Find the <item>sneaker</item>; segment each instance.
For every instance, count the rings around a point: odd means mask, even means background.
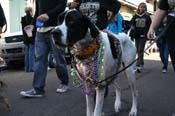
[[[60,84],[56,91],[57,92],[62,93],[67,91],[68,90],[68,86],[63,84]]]
[[[26,91],[21,91],[20,94],[21,95],[25,97],[43,97],[43,94],[38,93],[33,89]]]
[[[141,73],[142,71],[140,66],[137,66],[136,71],[137,73]]]
[[[52,69],[49,67],[46,69],[49,71]]]
[[[166,73],[167,71],[167,69],[162,69],[162,73]]]

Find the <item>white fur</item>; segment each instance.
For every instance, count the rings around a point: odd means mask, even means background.
[[[103,79],[106,77],[108,77],[116,73],[117,71],[117,61],[113,58],[110,47],[109,41],[106,33],[102,32],[100,34],[100,38],[102,38],[105,43],[104,60],[103,69],[101,69],[101,72],[106,72],[99,78]],[[125,33],[119,33],[121,34],[115,35],[120,41],[120,42],[122,49],[122,61],[126,67],[128,65],[135,60],[136,54],[136,49],[132,42],[129,38]],[[96,104],[93,99],[95,97],[92,95],[86,95],[87,109],[87,116],[101,116],[104,98],[105,89],[103,88],[97,88],[96,91]],[[131,89],[132,95],[132,103],[131,112],[130,110],[129,116],[136,116],[137,114],[137,96],[136,89],[134,68],[134,64],[127,69],[126,69],[125,73],[128,79],[129,84]],[[117,84],[115,80],[113,83],[116,89],[116,98],[114,106],[116,112],[120,112],[119,111],[121,108],[121,91],[119,86]],[[86,68],[87,68],[86,65],[80,64],[81,65],[77,65],[78,69],[86,75],[85,72],[87,71]]]
[[[99,38],[103,39],[102,40],[105,44],[104,55],[103,57],[104,61],[101,67],[101,69],[99,69],[101,72],[101,76],[99,77],[101,80],[105,79],[105,78],[117,73],[118,70],[122,68],[117,66],[119,65],[117,64],[118,60],[114,59],[111,52],[110,44],[108,38],[107,33],[100,31]],[[114,35],[115,37],[119,39],[122,49],[122,54],[121,58],[123,63],[124,63],[124,66],[128,66],[129,64],[135,60],[136,54],[136,49],[129,37],[124,33],[120,33],[116,35]],[[101,116],[102,112],[103,104],[104,100],[105,88],[101,88],[97,87],[96,92],[96,102],[94,102],[94,95],[86,95],[87,111],[86,115],[89,116]],[[125,73],[128,79],[129,84],[131,88],[132,96],[132,105],[131,110],[129,114],[129,116],[136,116],[137,114],[137,99],[136,86],[135,81],[136,81],[135,77],[134,68],[134,64],[125,70]],[[115,105],[114,107],[116,112],[120,112],[119,111],[121,108],[121,91],[116,82],[115,80],[113,83],[115,85],[116,91],[116,96]],[[61,38],[65,45],[67,35],[67,31],[65,23],[63,23],[63,24],[57,27],[58,28],[62,31],[63,35],[62,38]],[[86,66],[88,65],[81,64],[77,64],[77,67],[79,71],[83,72],[85,76],[87,75],[86,72],[88,68]]]
[[[114,35],[119,39],[122,49],[122,61],[124,64],[124,66],[126,66],[130,64],[131,62],[135,60],[136,54],[136,49],[132,42],[129,38],[125,33],[121,33],[117,35]],[[106,46],[105,44],[104,62],[104,71],[105,73],[103,78],[108,77],[116,73],[116,61],[112,56],[112,55],[108,39],[107,34],[103,32],[101,32],[101,39],[102,37],[104,42],[105,41]],[[135,80],[136,82],[134,70],[135,65],[134,64],[127,69],[126,69],[125,73],[128,79],[129,84],[131,89],[132,95],[132,105],[131,110],[129,114],[129,116],[136,116],[137,114],[137,98],[136,87]],[[90,105],[94,104],[92,99],[91,103],[87,103],[87,116],[101,116],[105,90],[103,89],[97,89],[96,92],[97,93],[96,98],[96,102],[94,111],[94,115],[92,115],[93,108],[92,110],[91,108],[91,107],[94,108]],[[121,108],[121,92],[120,88],[117,84],[115,80],[114,82],[114,85],[116,89],[116,95],[115,106],[114,106],[116,113],[117,111],[118,113]],[[86,96],[87,102],[90,102],[90,100],[92,96],[88,96],[88,95]],[[91,109],[91,110],[88,111],[88,109]],[[88,115],[89,114],[91,115]]]

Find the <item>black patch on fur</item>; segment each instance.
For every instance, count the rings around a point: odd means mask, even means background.
[[[85,37],[86,34],[88,29],[88,24],[85,20],[84,22],[84,18],[83,16],[80,12],[76,11],[72,11],[68,13],[65,18],[66,24],[68,30],[66,31],[68,32],[67,35],[67,42],[72,45],[76,43],[78,41]]]
[[[65,18],[66,23],[68,30],[67,37],[68,43],[73,45],[74,44],[78,41],[82,39],[86,36],[88,29],[88,28],[90,29],[90,33],[92,37],[92,38],[96,38],[98,36],[99,32],[98,28],[94,25],[88,17],[84,15],[80,12],[75,10],[76,11],[72,11],[67,14]]]
[[[110,46],[112,53],[114,59],[119,59],[121,56],[121,47],[120,42],[117,38],[110,34],[108,34],[108,38],[110,43]]]

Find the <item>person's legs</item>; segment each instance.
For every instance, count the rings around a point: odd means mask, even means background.
[[[162,46],[163,52],[163,65],[164,63],[163,69],[166,69],[167,71],[168,64],[169,52],[167,42],[164,42]]]
[[[45,81],[47,73],[47,61],[48,61],[47,59],[49,51],[50,50],[48,40],[51,39],[47,37],[48,34],[42,33],[37,32],[36,34],[35,45],[35,54],[34,71],[33,87],[34,88],[27,91],[21,91],[20,94],[25,97],[43,97],[45,84]]]
[[[175,70],[175,49],[174,44],[175,46],[175,40],[173,35],[171,38],[167,38],[168,48],[170,55],[171,61],[173,66],[174,72]]]
[[[161,61],[162,61],[163,65],[162,69],[167,69],[168,63],[168,53],[169,55],[168,51],[168,47],[166,41],[162,38],[160,38],[157,42],[157,46],[159,49],[159,53]]]
[[[58,76],[61,81],[61,84],[68,85],[68,74],[67,65],[65,57],[65,54],[63,49],[59,49],[55,46],[54,45],[52,40],[51,39],[51,43],[54,56],[56,63],[56,72]]]
[[[57,92],[66,92],[68,88],[67,85],[68,87],[68,79],[69,81],[68,74],[67,65],[65,57],[65,54],[63,49],[58,49],[53,43],[52,39],[50,39],[51,41],[51,45],[53,52],[56,63],[56,67],[55,65],[57,75],[61,81],[61,86],[59,86],[59,89],[58,87]]]
[[[51,39],[49,38],[48,38],[48,34],[44,33],[40,33],[38,32],[36,33],[35,46],[35,55],[34,70],[35,68],[34,73],[33,88],[34,88],[36,92],[43,93],[44,93],[45,81],[47,73],[47,69],[48,55],[50,48],[49,50],[48,39]]]
[[[29,44],[29,71],[32,72],[34,71],[34,44]]]
[[[26,72],[29,72],[29,46],[27,45],[25,45],[25,63],[23,64],[25,64],[24,68]]]
[[[138,52],[138,56],[139,60],[138,58],[138,64],[139,66],[143,66],[144,64],[144,50],[146,42],[146,38],[138,38],[140,39],[137,52]]]
[[[163,49],[162,42],[159,41],[161,40],[157,41],[157,43],[156,43],[159,50],[159,55],[162,62],[164,65],[163,61],[164,63],[163,57],[164,59],[163,55],[164,57],[163,53]]]

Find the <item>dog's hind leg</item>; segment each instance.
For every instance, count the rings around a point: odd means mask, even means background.
[[[116,97],[114,106],[115,110],[115,112],[119,112],[119,111],[121,108],[121,89],[118,85],[116,81],[114,81],[114,85],[116,90],[115,89],[116,93]]]
[[[135,74],[133,70],[134,70],[133,66],[134,67],[133,65],[131,66],[125,71],[126,73],[126,75],[128,79],[129,85],[131,89],[132,97],[132,105],[131,110],[129,114],[129,116],[137,116],[137,94],[136,85],[136,81]]]
[[[94,110],[95,101],[94,98],[94,94],[90,95],[92,94],[88,95],[86,95],[86,116],[93,116]]]
[[[99,86],[96,91],[96,102],[95,106],[94,115],[92,116],[101,116],[102,115],[102,111],[104,99],[105,90],[104,86],[103,88],[99,88]]]
[[[6,109],[6,111],[10,111],[11,110],[11,106],[9,102],[8,98],[4,98],[5,105]]]

